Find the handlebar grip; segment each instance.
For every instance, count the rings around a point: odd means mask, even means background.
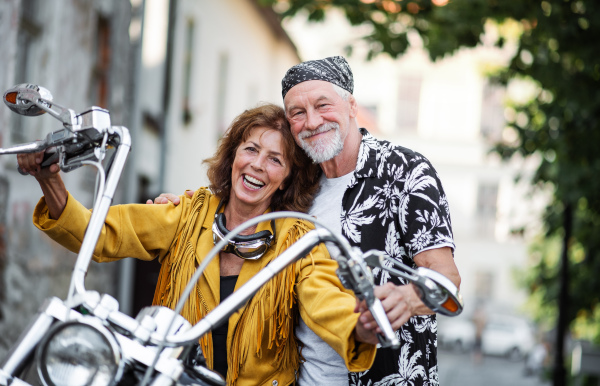
[[[44,168],[48,167],[54,163],[58,162],[59,156],[59,154],[55,146],[50,148],[46,149],[44,153],[44,156],[40,165],[43,169]],[[18,165],[17,170],[21,175],[28,175],[28,173],[25,173]]]
[[[382,334],[376,334],[382,347],[388,347],[397,348],[401,345],[388,319],[385,311],[380,300],[376,298],[373,304],[369,308],[376,322],[382,331]]]

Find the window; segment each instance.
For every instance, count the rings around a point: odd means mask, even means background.
[[[479,224],[478,229],[482,235],[492,235],[495,228],[497,207],[498,187],[497,183],[489,182],[480,183],[478,187],[477,200],[476,214]]]
[[[398,98],[397,121],[398,128],[403,131],[407,131],[416,132],[418,127],[418,117],[422,82],[422,78],[418,76],[406,76],[400,78]]]
[[[93,78],[91,90],[92,94],[91,100],[97,105],[104,108],[108,108],[109,100],[109,87],[110,53],[111,49],[110,44],[111,31],[109,19],[104,17],[100,16],[97,22],[96,47],[96,60],[93,72]]]
[[[20,20],[17,44],[16,62],[15,69],[15,84],[33,82],[32,77],[34,57],[36,44],[42,32],[42,24],[39,20],[39,0],[23,0],[21,4],[20,13]],[[32,136],[27,131],[30,125],[25,125],[25,117],[15,114],[10,114],[11,118],[10,131],[10,141],[15,144],[30,141]]]
[[[493,292],[493,287],[494,277],[493,273],[486,271],[475,271],[475,293],[478,300],[488,300],[492,298]]]
[[[225,120],[225,108],[227,97],[228,70],[229,64],[229,55],[226,53],[221,53],[219,57],[218,68],[218,72],[217,97],[216,102],[217,100],[216,112],[217,126],[222,134],[225,132],[229,124]]]
[[[479,216],[484,217],[488,217],[495,218],[496,214],[496,206],[498,191],[498,185],[495,183],[480,183],[478,187],[477,206],[477,212]]]
[[[496,142],[500,139],[502,130],[505,123],[504,117],[503,94],[503,89],[498,86],[492,85],[488,83],[484,86],[482,98],[482,107],[480,133],[482,137],[492,142]]]
[[[195,25],[194,20],[189,19],[186,24],[185,51],[183,61],[183,83],[182,118],[183,124],[187,126],[191,123],[193,117],[190,108],[190,93],[192,81],[192,67],[193,49]]]

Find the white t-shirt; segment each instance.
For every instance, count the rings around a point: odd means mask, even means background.
[[[348,386],[348,371],[342,357],[308,327],[300,317],[299,325],[296,329],[296,336],[305,345],[301,352],[306,361],[300,365],[299,379],[298,384],[302,386],[313,385]],[[316,217],[319,221],[323,222],[337,234],[341,236],[341,215],[343,195],[352,178],[353,172],[340,177],[328,179],[323,175],[320,181],[320,190],[315,199],[308,214]],[[331,256],[337,253],[337,247],[330,245],[326,245]]]

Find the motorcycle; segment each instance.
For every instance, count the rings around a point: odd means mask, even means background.
[[[93,106],[78,114],[53,102],[52,94],[43,87],[30,84],[20,84],[6,91],[3,100],[12,111],[25,116],[35,116],[47,113],[60,121],[64,128],[47,135],[45,139],[0,150],[0,155],[45,152],[42,168],[57,163],[63,172],[69,172],[90,164],[98,169],[98,186],[92,214],[73,270],[67,298],[63,300],[53,297],[44,302],[36,315],[0,364],[0,385],[23,386],[40,383],[48,386],[79,385],[146,385],[159,386],[192,385],[225,385],[224,377],[208,368],[197,342],[204,335],[224,322],[241,307],[266,283],[286,267],[308,254],[319,243],[327,242],[335,244],[340,250],[339,256],[332,256],[338,263],[337,274],[344,286],[354,291],[357,298],[365,301],[383,332],[379,335],[380,346],[398,347],[399,343],[380,302],[374,295],[374,281],[371,267],[378,267],[413,283],[424,303],[435,312],[450,316],[461,314],[463,307],[462,297],[451,281],[437,272],[424,268],[413,269],[392,259],[378,251],[362,252],[308,215],[294,212],[277,212],[259,216],[237,227],[222,238],[205,258],[192,277],[174,310],[164,307],[152,306],[142,309],[135,318],[119,311],[118,301],[110,295],[86,290],[84,280],[131,146],[129,130],[121,126],[111,126],[109,110]],[[279,217],[296,217],[315,222],[318,228],[309,232],[295,243],[193,326],[179,314],[184,303],[205,268],[231,238],[250,226]],[[107,149],[115,149],[111,156]]]

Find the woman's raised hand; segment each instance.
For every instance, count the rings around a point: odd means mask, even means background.
[[[49,210],[50,217],[54,219],[58,219],[66,206],[68,197],[68,193],[59,173],[60,169],[57,163],[52,164],[48,167],[42,168],[41,165],[44,156],[44,152],[24,154],[17,154],[17,160],[19,167],[24,173],[28,173],[36,178],[44,195],[45,200]]]
[[[149,199],[146,202],[146,204],[166,204],[170,202],[173,203],[176,207],[180,202],[180,197],[172,193],[163,193],[156,197],[153,202],[153,200]],[[185,193],[187,196],[192,197],[195,191],[191,190],[186,190]]]
[[[29,174],[33,176],[37,179],[45,179],[52,178],[56,176],[60,170],[59,166],[55,163],[50,165],[51,166],[42,169],[41,164],[43,162],[44,152],[42,151],[37,153],[21,154],[17,154],[17,160],[19,168],[25,173]]]

